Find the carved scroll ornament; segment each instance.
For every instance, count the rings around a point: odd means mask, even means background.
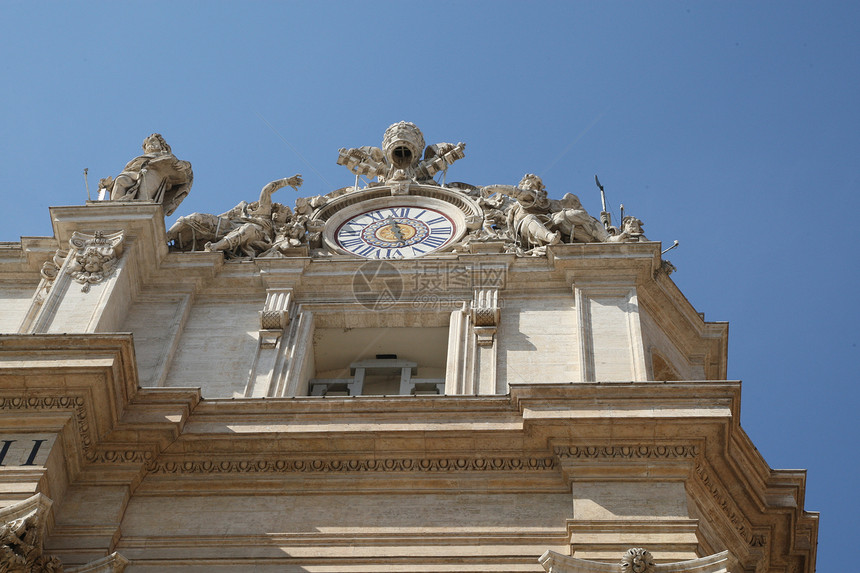
[[[0,510],[0,573],[62,573],[63,565],[57,558],[43,554],[42,546],[45,526],[45,516],[52,503],[45,495],[37,494],[29,498]]]

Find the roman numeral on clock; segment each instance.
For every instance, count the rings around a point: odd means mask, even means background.
[[[378,257],[380,249],[371,245],[369,245],[364,248],[355,251],[358,255],[369,258],[373,258],[375,257],[371,257],[371,253],[376,252],[375,258],[380,258]]]
[[[348,239],[342,240],[340,242],[344,248],[351,249],[360,245],[364,244],[361,238],[352,238]]]
[[[420,256],[441,248],[452,240],[456,231],[456,226],[451,219],[442,212],[433,208],[394,204],[394,206],[382,206],[359,213],[344,221],[335,233],[336,244],[341,248],[357,256],[374,259],[396,259]]]
[[[437,248],[443,245],[446,241],[447,237],[434,236],[432,234],[423,240],[422,244],[427,246],[433,249]]]

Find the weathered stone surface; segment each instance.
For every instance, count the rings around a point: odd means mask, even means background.
[[[343,151],[343,164],[378,181],[296,201],[295,210],[275,206],[271,193],[298,180],[278,180],[265,187],[257,204],[241,205],[220,217],[190,216],[167,234],[161,207],[150,202],[108,201],[51,209],[55,237],[32,239],[0,249],[0,510],[39,493],[55,501],[43,522],[45,551],[73,571],[341,571],[541,571],[618,571],[625,551],[644,547],[653,558],[631,554],[631,567],[659,571],[814,571],[817,515],[804,511],[805,473],[770,469],[739,426],[740,383],[726,380],[727,324],[704,321],[672,281],[659,244],[643,240],[639,221],[626,218],[618,231],[586,214],[572,195],[550,201],[536,175],[517,186],[483,188],[433,181],[432,169],[444,171],[463,154],[459,143],[427,147],[416,127],[400,123],[388,132],[382,147]],[[423,205],[451,221],[446,243],[410,257],[369,260],[343,248],[341,229],[351,221],[396,244],[424,219],[410,210]]]
[[[144,139],[142,146],[144,154],[131,160],[118,176],[101,179],[99,183],[100,195],[107,194],[107,198],[114,201],[146,200],[162,205],[165,215],[171,215],[189,192],[193,182],[193,175],[190,162],[178,160],[172,153],[172,149],[160,134],[155,133]]]

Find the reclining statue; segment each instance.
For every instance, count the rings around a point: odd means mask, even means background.
[[[642,231],[642,222],[634,217],[625,216],[620,230],[612,226],[606,226],[586,212],[577,195],[567,193],[559,200],[549,199],[541,178],[534,174],[526,174],[517,186],[505,185],[492,185],[481,188],[482,200],[485,204],[491,196],[497,194],[509,197],[515,201],[507,208],[505,221],[508,234],[515,240],[518,247],[524,251],[530,249],[542,250],[546,246],[560,243],[629,242],[647,242]],[[492,211],[484,207],[485,219]]]
[[[286,186],[296,189],[303,183],[301,175],[270,182],[262,188],[259,200],[249,204],[243,201],[232,209],[220,215],[196,213],[180,218],[172,225],[167,234],[168,242],[172,242],[179,250],[198,250],[201,242],[205,251],[223,251],[233,255],[254,257],[271,248],[275,239],[276,231],[293,218],[291,208],[272,202],[271,197],[274,192]]]

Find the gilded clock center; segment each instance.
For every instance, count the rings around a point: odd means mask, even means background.
[[[392,215],[384,219],[376,220],[365,226],[361,233],[361,237],[364,243],[380,248],[407,247],[425,240],[431,232],[429,226],[423,221],[406,217],[396,217]]]
[[[395,223],[378,228],[376,232],[376,237],[381,240],[396,243],[402,243],[409,240],[417,234],[417,229],[410,223],[395,222]]]

